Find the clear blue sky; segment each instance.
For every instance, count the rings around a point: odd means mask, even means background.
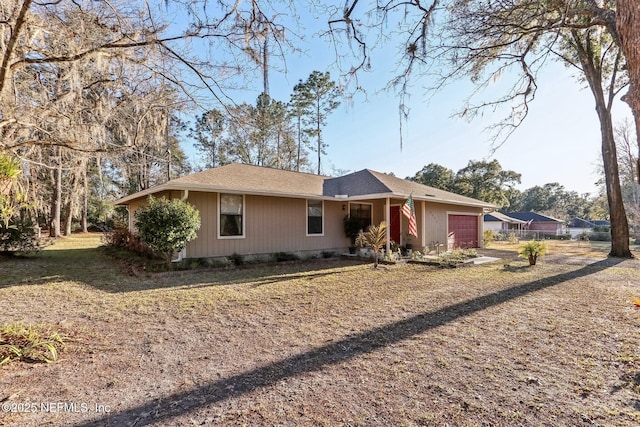
[[[412,176],[426,164],[436,163],[456,171],[466,166],[469,160],[497,159],[503,167],[522,174],[521,189],[558,181],[566,190],[592,194],[596,192],[597,171],[601,156],[599,124],[590,91],[579,84],[561,64],[551,63],[538,84],[538,92],[524,124],[493,155],[488,133],[483,130],[497,121],[497,116],[487,116],[468,122],[450,116],[463,105],[470,90],[470,82],[464,81],[446,87],[435,95],[426,95],[423,88],[430,85],[429,81],[414,80],[408,121],[404,125],[402,150],[400,146],[398,100],[394,93],[381,90],[393,76],[394,50],[373,52],[372,70],[361,76],[361,84],[368,92],[366,96],[358,95],[349,102],[345,101],[328,119],[323,140],[328,144],[327,155],[323,157],[323,173],[331,173],[333,169],[352,171],[368,168],[383,172],[391,172],[400,177]],[[330,71],[336,81],[339,77],[338,71],[330,67],[335,59],[329,46],[315,39],[307,47],[307,55],[292,55],[287,58],[287,75],[274,70],[270,74],[270,89],[272,98],[286,102],[299,79],[305,80],[313,70]],[[247,91],[234,92],[234,101],[254,103],[262,88],[262,78],[257,74]],[[631,116],[626,104],[616,100],[614,123]],[[182,147],[196,160],[191,140],[185,140]]]

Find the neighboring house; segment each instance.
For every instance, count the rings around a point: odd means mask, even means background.
[[[356,216],[364,228],[385,221],[389,224],[388,237],[401,245],[411,244],[418,250],[449,241],[451,247],[482,247],[482,214],[495,208],[492,204],[366,169],[340,177],[329,177],[241,164],[231,164],[171,180],[161,185],[122,198],[115,203],[127,206],[129,213],[129,228],[133,230],[135,210],[145,204],[149,195],[186,200],[199,210],[202,224],[197,237],[188,244],[182,255],[187,258],[212,257],[224,257],[234,254],[256,256],[280,252],[293,252],[303,255],[324,252],[344,252],[351,243],[344,233],[343,220],[346,215]],[[410,194],[413,198],[417,222],[418,237],[408,236],[408,219],[401,214],[401,208]]]
[[[521,220],[514,218],[502,213],[496,211],[488,214],[484,214],[484,229],[487,230],[487,229],[492,230],[495,232],[501,232],[516,231],[523,230],[526,225],[526,221]]]
[[[567,225],[572,238],[574,238],[584,233],[588,234],[594,232],[594,229],[599,228],[610,228],[610,222],[605,220],[587,220],[579,218],[573,218]]]
[[[535,212],[508,212],[508,216],[525,222],[527,224],[522,228],[531,231],[536,231],[542,234],[555,235],[559,235],[566,234],[565,222],[561,220]]]

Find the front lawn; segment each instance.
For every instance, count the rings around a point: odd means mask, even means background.
[[[229,425],[423,426],[528,425],[570,426],[589,425],[634,426],[640,424],[640,312],[635,310],[630,296],[640,296],[640,261],[605,260],[599,250],[566,247],[561,254],[553,248],[533,269],[514,257],[516,247],[493,248],[507,259],[460,270],[412,264],[384,265],[373,271],[371,265],[336,259],[204,271],[133,274],[97,249],[99,235],[79,235],[62,239],[37,256],[23,259],[0,258],[0,325],[11,323],[33,324],[59,331],[65,343],[55,364],[12,362],[0,367],[0,425],[21,426],[58,425],[92,426]]]

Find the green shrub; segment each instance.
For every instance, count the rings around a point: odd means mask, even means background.
[[[334,257],[335,255],[335,253],[331,251],[322,251],[321,254],[322,258],[326,258],[325,259]]]
[[[125,248],[128,244],[131,238],[132,238],[132,234],[125,228],[118,228],[104,233],[101,238],[102,242],[105,246]]]
[[[7,225],[4,224],[0,225],[0,252],[21,255],[25,255],[41,251],[46,246],[51,242],[45,239],[40,238],[39,234],[35,227],[30,221],[24,220],[19,220]]]
[[[149,258],[153,257],[153,254],[149,247],[141,240],[139,236],[131,232],[125,228],[116,228],[116,229],[106,232],[102,235],[102,241],[105,246],[115,248],[120,248],[143,256]]]
[[[593,233],[589,233],[589,240],[594,241],[611,241],[611,233],[609,232],[591,232]]]
[[[562,234],[558,235],[552,234],[548,234],[544,236],[546,239],[553,240],[571,240],[571,235],[569,234]]]
[[[462,250],[463,257],[466,259],[479,257],[478,256],[477,251],[475,248],[467,248]]]
[[[173,200],[162,198],[157,199],[150,196],[147,205],[135,212],[135,224],[141,240],[152,250],[163,256],[168,262],[171,258],[172,254],[183,249],[187,243],[195,238],[200,227],[200,216],[198,211],[188,203],[177,199]]]
[[[448,267],[452,268],[464,262],[465,258],[463,257],[462,252],[458,250],[454,250],[454,251],[442,254],[436,261],[441,267]]]
[[[483,231],[484,245],[487,246],[494,242],[496,238],[496,233],[493,231],[495,230],[487,229]]]
[[[245,261],[242,255],[235,253],[233,253],[233,254],[227,257],[231,264],[238,267],[243,265]]]
[[[455,267],[463,263],[468,259],[477,257],[477,251],[471,247],[467,249],[456,249],[450,252],[445,253],[440,256],[436,261],[440,266],[445,267]]]
[[[277,262],[294,261],[299,259],[299,258],[296,254],[288,252],[278,252],[273,254],[273,259]]]

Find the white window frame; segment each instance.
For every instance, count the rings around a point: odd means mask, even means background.
[[[324,236],[325,224],[325,219],[324,200],[306,199],[305,225],[306,231],[306,237],[320,237]],[[321,216],[321,223],[322,233],[309,233],[309,225],[308,221],[309,217],[309,201],[320,202],[321,204],[322,215]]]
[[[222,240],[233,239],[242,239],[246,238],[246,197],[244,194],[230,193],[217,193],[217,206],[216,210],[217,216],[217,238]],[[242,196],[242,234],[234,236],[225,236],[221,235],[221,225],[220,221],[221,217],[221,195],[229,195]]]

